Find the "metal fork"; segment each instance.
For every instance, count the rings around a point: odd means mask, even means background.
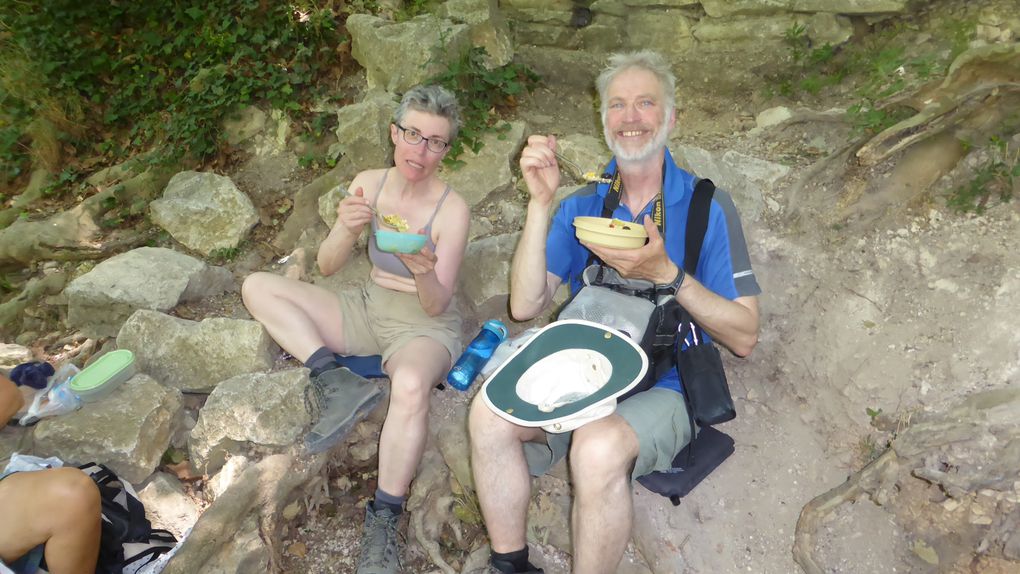
[[[576,164],[565,157],[561,154],[554,151],[554,155],[562,162],[573,168],[576,172],[576,177],[581,178],[585,172]]]

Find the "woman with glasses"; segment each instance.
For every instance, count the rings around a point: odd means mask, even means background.
[[[334,445],[380,398],[378,387],[337,364],[334,355],[382,355],[383,367],[390,378],[390,404],[380,438],[378,484],[375,499],[368,506],[358,574],[398,572],[396,525],[425,445],[430,391],[460,354],[460,321],[451,304],[467,241],[470,213],[466,202],[437,177],[437,170],[459,128],[459,110],[453,94],[438,86],[418,86],[404,94],[389,130],[394,149],[394,167],[359,172],[348,188],[353,192],[338,205],[338,218],[318,252],[317,261],[323,275],[331,275],[347,264],[358,237],[369,229],[368,251],[372,269],[363,288],[338,294],[314,285],[268,273],[256,273],[245,280],[241,293],[246,307],[285,350],[300,360],[312,371],[310,405],[314,421],[306,442],[310,451],[323,451]],[[381,215],[398,215],[408,223],[410,231],[426,235],[426,245],[412,255],[380,251],[373,233],[381,224]]]

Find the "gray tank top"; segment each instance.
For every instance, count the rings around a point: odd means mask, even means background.
[[[395,275],[407,278],[412,278],[413,274],[395,254],[379,250],[374,233],[378,228],[378,218],[372,218],[371,233],[368,243],[368,250],[369,258],[373,265],[382,270]],[[450,191],[449,185],[447,185],[424,229],[427,238],[426,242],[430,250],[435,250],[435,244],[431,237],[431,230],[433,221]],[[388,169],[384,174],[374,199],[372,207],[375,208],[389,172]]]

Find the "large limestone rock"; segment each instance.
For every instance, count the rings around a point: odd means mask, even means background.
[[[35,429],[35,452],[58,457],[65,461],[84,462],[93,461],[103,463],[132,483],[140,483],[155,469],[169,443],[173,423],[181,408],[181,395],[178,390],[165,387],[148,375],[139,374],[124,383],[111,394],[99,401],[85,404],[80,410],[68,414],[43,419]]]
[[[455,22],[467,24],[470,28],[471,45],[484,48],[487,54],[487,65],[490,69],[508,64],[513,58],[514,52],[513,43],[506,22],[499,10],[498,0],[449,0],[438,8],[438,14]]]
[[[197,322],[173,317],[153,311],[139,310],[126,321],[117,338],[118,348],[133,350],[138,370],[151,374],[164,384],[188,392],[209,392],[220,382],[238,374],[265,371],[271,368],[278,348],[261,325],[254,321],[224,318],[212,318]]]
[[[741,215],[744,220],[758,220],[766,209],[765,193],[771,191],[777,182],[789,173],[790,167],[738,153],[731,150],[718,155],[703,149],[690,146],[677,146],[673,149],[675,162],[700,177],[710,179],[719,187],[730,193]]]
[[[0,343],[0,368],[6,372],[23,363],[31,361],[33,358],[32,350],[23,346],[11,343]]]
[[[709,16],[719,18],[742,14],[764,14],[782,12],[828,12],[840,14],[861,14],[902,13],[906,8],[907,0],[701,0],[702,5]]]
[[[627,48],[636,50],[654,46],[668,59],[679,57],[685,53],[694,46],[694,38],[692,34],[690,20],[676,10],[667,9],[662,11],[649,9],[645,10],[634,10],[628,18],[626,26],[626,44]]]
[[[64,292],[68,300],[68,324],[79,328],[89,337],[115,336],[126,319],[137,309],[168,311],[180,303],[203,298],[233,288],[233,276],[224,268],[211,266],[193,257],[164,248],[142,247],[113,257],[100,263],[91,271],[71,282]]]
[[[519,233],[512,233],[486,238],[472,243],[468,246],[461,274],[462,291],[471,301],[477,309],[491,299],[500,296],[505,297],[509,291],[509,277],[511,257],[518,241]]]
[[[389,126],[398,105],[392,94],[381,92],[373,92],[362,101],[342,108],[337,113],[338,124],[335,132],[339,142],[337,146],[341,153],[349,159],[358,171],[386,165],[392,149]]]
[[[561,170],[571,174],[579,181],[583,181],[583,175],[587,172],[594,172],[599,173],[605,167],[612,155],[610,151],[606,146],[603,138],[596,137],[584,134],[572,134],[557,139],[557,152],[566,160],[561,162]]]
[[[482,139],[483,146],[477,153],[467,150],[459,157],[466,164],[454,170],[443,165],[440,177],[462,196],[469,205],[473,207],[485,199],[489,194],[508,189],[512,184],[511,162],[519,152],[524,142],[525,122],[516,121],[509,124],[509,129],[501,133],[488,133]]]
[[[304,406],[304,390],[308,382],[307,369],[291,369],[270,374],[260,373],[238,375],[219,384],[200,412],[198,423],[192,431],[189,446],[193,465],[202,472],[216,472],[224,463],[228,454],[235,454],[250,446],[265,451],[279,450],[290,446],[301,437],[309,418]]]
[[[738,16],[719,19],[705,18],[692,28],[692,34],[701,42],[729,43],[729,48],[747,49],[747,44],[766,40],[778,44],[782,42],[791,26],[803,25],[806,36],[817,45],[831,44],[838,45],[847,41],[853,33],[852,23],[847,17],[824,13],[812,14],[814,15],[784,14],[753,16]]]
[[[149,205],[153,222],[166,230],[180,243],[205,255],[209,255],[217,250],[236,248],[258,221],[258,215],[250,199],[238,189],[230,178],[211,173],[185,171],[175,175],[167,185],[162,198],[154,201]]]
[[[155,528],[161,528],[170,531],[179,539],[194,525],[200,515],[199,509],[195,502],[185,493],[180,480],[169,474],[158,472],[151,476],[144,487],[138,490],[138,496],[146,508],[146,514]]]
[[[402,92],[415,85],[419,84],[445,70],[450,62],[457,59],[468,45],[470,32],[468,26],[441,19],[431,14],[423,15],[405,22],[395,23],[367,14],[354,14],[347,19],[347,29],[352,39],[352,57],[365,68],[369,87],[378,87],[390,92]]]

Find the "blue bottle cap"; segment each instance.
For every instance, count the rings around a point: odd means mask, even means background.
[[[509,333],[505,324],[499,320],[489,320],[483,325],[483,329],[491,331],[498,335],[501,341],[506,339]]]

